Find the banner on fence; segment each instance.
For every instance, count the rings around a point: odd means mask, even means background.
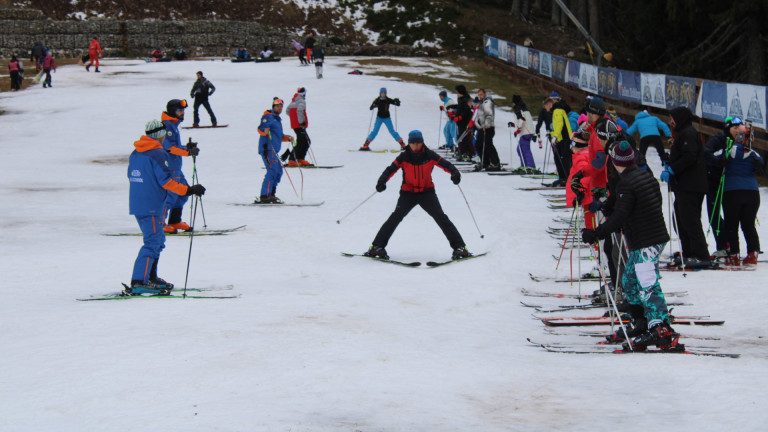
[[[693,113],[696,109],[696,84],[695,80],[691,78],[667,75],[665,87],[665,104],[668,109],[683,106],[689,108]]]
[[[637,103],[641,103],[641,77],[639,73],[631,71],[617,70],[618,74],[618,82],[617,87],[619,98],[625,100]]]
[[[516,59],[515,61],[517,66],[528,69],[528,48],[523,46],[517,45],[516,50]]]
[[[579,84],[579,88],[584,91],[594,94],[598,94],[598,69],[596,66],[590,65],[584,63],[580,63]]]
[[[539,73],[543,75],[552,78],[552,65],[551,61],[552,57],[549,53],[540,52],[539,60],[540,64],[540,68]]]
[[[618,99],[618,76],[619,70],[615,69],[599,67],[598,70],[598,94],[605,97],[616,99]]]
[[[566,75],[567,61],[565,58],[557,56],[551,56],[552,79],[553,78],[561,82],[566,82]]]

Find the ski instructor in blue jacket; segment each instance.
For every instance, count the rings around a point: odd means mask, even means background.
[[[254,202],[257,204],[279,204],[283,202],[276,197],[276,189],[283,173],[283,168],[278,154],[281,148],[282,142],[290,142],[292,137],[288,135],[284,135],[280,115],[282,112],[284,103],[282,99],[273,98],[272,109],[264,112],[258,127],[258,131],[260,135],[258,147],[258,151],[261,156],[267,171],[263,181],[259,199]]]
[[[130,183],[129,202],[129,213],[135,216],[143,235],[143,244],[134,265],[130,288],[126,290],[126,294],[168,294],[174,286],[157,276],[157,267],[160,254],[165,245],[164,218],[165,203],[169,192],[185,196],[193,195],[202,196],[206,189],[201,185],[187,186],[174,180],[168,161],[168,154],[162,146],[166,136],[166,126],[156,119],[146,123],[144,136],[134,143],[135,149],[130,156],[127,174]]]

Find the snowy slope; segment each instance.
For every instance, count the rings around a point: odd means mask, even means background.
[[[742,353],[740,360],[688,356],[613,356],[552,354],[528,345],[525,337],[554,340],[519,302],[566,303],[522,297],[520,287],[576,292],[566,284],[529,282],[527,272],[552,276],[558,244],[545,233],[553,217],[571,213],[551,211],[539,193],[516,190],[536,180],[466,173],[461,184],[485,238],[481,239],[460,192],[442,171],[434,171],[439,200],[474,252],[492,251],[487,257],[434,269],[411,269],[338,255],[341,251],[363,252],[395,204],[400,176],[340,224],[335,222],[374,192],[377,177],[396,155],[351,152],[363,143],[371,116],[368,107],[382,85],[404,102],[397,112],[398,131],[423,130],[429,147],[438,142],[438,89],[365,75],[349,75],[343,59],[328,58],[323,81],[292,61],[255,65],[216,61],[151,64],[107,58],[99,75],[64,66],[54,76],[54,88],[2,94],[0,181],[0,260],[3,277],[0,310],[0,431],[553,431],[585,431],[608,426],[623,430],[762,430],[768,418],[765,323],[765,271],[664,273],[663,290],[691,292],[679,313],[708,314],[727,321],[723,328],[680,328],[685,332],[718,336],[724,351]],[[74,299],[117,291],[128,278],[141,241],[139,237],[108,237],[101,234],[138,231],[134,218],[127,214],[126,160],[147,121],[159,117],[168,99],[187,97],[197,70],[202,70],[218,89],[210,101],[223,128],[181,132],[199,143],[198,175],[208,190],[203,201],[208,228],[225,228],[248,224],[245,231],[219,237],[169,238],[159,266],[163,277],[182,286],[191,246],[190,286],[234,283],[235,300],[139,300],[81,303]],[[287,172],[307,202],[326,201],[320,208],[258,208],[230,206],[256,197],[264,172],[256,148],[258,119],[276,95],[289,101],[298,86],[306,86],[312,151],[321,165],[344,164],[344,169]],[[426,261],[449,258],[450,249],[434,222],[417,208],[400,225],[387,250],[394,259]],[[510,160],[509,128],[499,126],[496,141],[503,161]],[[285,175],[277,193],[284,201],[299,202]],[[372,148],[397,148],[383,129]],[[497,125],[506,125],[511,115],[497,110]],[[584,283],[580,290],[590,292],[597,285]],[[538,163],[543,162],[543,150],[534,150]],[[658,157],[648,157],[658,173]],[[431,73],[418,59],[421,73]],[[568,275],[567,262],[558,274]]]

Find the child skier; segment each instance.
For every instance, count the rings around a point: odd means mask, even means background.
[[[182,171],[183,157],[196,156],[200,153],[196,145],[185,146],[182,142],[179,131],[178,126],[184,119],[185,110],[188,105],[186,100],[173,99],[167,103],[166,111],[161,114],[161,119],[166,128],[167,134],[162,145],[168,153],[168,162],[172,175],[173,180],[184,185],[189,185]],[[175,233],[179,230],[188,231],[191,227],[182,220],[183,207],[187,201],[187,196],[175,194],[172,190],[168,195],[166,201],[166,210],[169,214],[164,230],[167,233]]]
[[[386,125],[387,129],[395,140],[401,145],[401,149],[405,149],[406,146],[401,137],[394,128],[392,122],[390,112],[390,105],[400,106],[400,101],[398,98],[392,99],[387,96],[387,88],[381,88],[379,95],[372,103],[369,109],[372,110],[376,108],[377,110],[377,115],[375,124],[373,130],[371,131],[364,144],[359,150],[364,151],[370,151],[369,145],[374,140],[378,133],[382,124]]]
[[[408,146],[381,175],[376,186],[376,191],[381,192],[386,189],[386,183],[399,169],[403,169],[403,180],[398,201],[395,209],[379,230],[370,248],[363,255],[385,259],[389,259],[385,248],[391,236],[404,217],[417,205],[421,206],[437,223],[453,248],[452,259],[466,258],[470,255],[460,234],[454,225],[443,211],[437,198],[431,176],[432,169],[437,165],[445,171],[451,174],[451,179],[453,183],[458,185],[462,176],[455,166],[435,153],[424,145],[422,133],[415,129],[408,134]]]
[[[126,290],[126,294],[168,294],[174,286],[157,276],[158,259],[165,244],[165,234],[162,228],[165,203],[169,191],[179,196],[203,195],[206,189],[201,185],[187,186],[173,180],[171,171],[168,167],[168,154],[162,146],[166,136],[166,126],[157,119],[146,123],[144,136],[134,143],[135,149],[130,156],[127,174],[130,183],[129,200],[129,213],[135,216],[143,235],[144,244],[141,248],[134,264],[130,288]]]

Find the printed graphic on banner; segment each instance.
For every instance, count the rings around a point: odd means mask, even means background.
[[[755,127],[766,128],[765,110],[766,102],[766,87],[738,84],[729,84],[727,86],[728,116],[739,117],[745,120],[752,121]]]
[[[486,37],[484,43],[486,53],[490,56],[498,57],[499,53],[498,48],[498,41],[496,38]]]
[[[552,57],[550,53],[540,52],[540,56],[539,58],[540,62],[540,66],[539,73],[543,75],[548,77],[552,77],[552,62],[551,64]]]
[[[703,118],[707,118],[722,121],[727,117],[728,96],[727,83],[708,81],[702,81],[696,108],[696,115]]]
[[[693,112],[695,112],[696,104],[696,86],[695,79],[684,77],[666,75],[665,96],[665,101],[667,109],[671,109],[682,106],[689,108]]]
[[[540,52],[537,50],[528,48],[528,69],[537,73],[539,73],[540,63]]]
[[[566,78],[565,82],[570,85],[579,86],[580,71],[582,63],[572,60],[567,60]]]
[[[664,93],[665,79],[665,75],[661,74],[653,74],[641,73],[641,80],[642,104],[645,105],[662,108],[666,108],[666,102]]]
[[[506,41],[500,40],[498,42],[498,58],[499,58],[505,61],[509,62],[509,58],[507,56],[507,47],[508,43]]]
[[[598,67],[598,95],[614,99],[618,98],[618,69]]]
[[[516,65],[524,68],[528,68],[528,48],[523,46],[517,45],[516,54]]]
[[[594,94],[598,94],[598,68],[595,66],[582,63],[580,68],[579,87],[580,89]]]
[[[561,82],[566,82],[566,73],[567,61],[565,58],[557,56],[551,56],[551,62],[552,78],[553,78]]]
[[[511,63],[512,64],[516,64],[516,45],[511,43],[508,43],[506,47],[506,55],[507,61]]]
[[[618,84],[617,86],[619,98],[629,101],[640,103],[641,101],[641,78],[639,73],[631,71],[622,70],[618,70]]]

